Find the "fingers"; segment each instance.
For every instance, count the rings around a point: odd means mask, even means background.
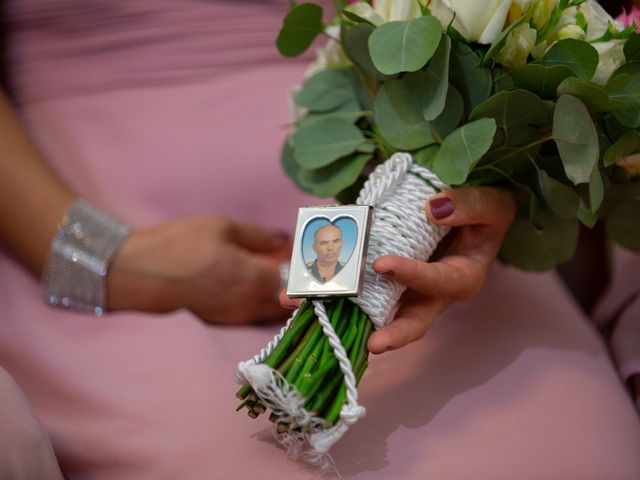
[[[431,221],[437,224],[455,227],[467,225],[482,225],[493,226],[506,230],[514,218],[516,211],[516,206],[514,198],[508,191],[491,187],[466,187],[444,191],[428,200],[425,210],[427,215]]]
[[[456,257],[447,261],[428,263],[397,256],[384,256],[376,260],[373,265],[375,271],[405,285],[412,290],[423,295],[438,297],[448,297],[456,299],[467,299],[473,297],[481,288],[485,281],[486,271],[483,264],[472,257]]]
[[[281,306],[286,309],[291,310],[298,308],[302,301],[301,299],[289,298],[286,294],[286,290],[282,289],[279,293],[278,298]]]
[[[411,298],[404,298],[393,322],[372,334],[368,341],[368,348],[371,353],[378,354],[397,349],[422,338],[432,325],[438,315],[445,309],[449,302],[444,299],[429,299],[415,297]]]
[[[259,226],[255,225],[236,223],[230,223],[228,227],[228,238],[240,246],[250,251],[261,253],[269,253],[287,246],[289,239],[286,234],[271,231]]]

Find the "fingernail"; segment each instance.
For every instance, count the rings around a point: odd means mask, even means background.
[[[388,276],[393,276],[394,274],[395,273],[391,270],[385,270],[377,272],[378,274]]]
[[[433,199],[429,203],[429,207],[434,218],[440,220],[445,218],[451,215],[454,211],[454,205],[451,199],[445,196]]]

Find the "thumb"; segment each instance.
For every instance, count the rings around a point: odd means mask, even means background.
[[[289,238],[286,234],[272,231],[256,225],[235,223],[230,228],[228,233],[229,239],[241,247],[253,252],[262,253],[267,253],[282,248],[288,244]]]

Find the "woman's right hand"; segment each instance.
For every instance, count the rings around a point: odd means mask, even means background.
[[[117,253],[109,269],[108,282],[108,310],[132,309],[153,312],[167,312],[182,308],[188,309],[207,323],[226,324],[242,324],[285,317],[286,313],[277,301],[277,293],[280,287],[279,263],[290,256],[290,245],[287,237],[255,226],[232,222],[224,217],[208,215],[169,222],[153,228],[134,231]]]

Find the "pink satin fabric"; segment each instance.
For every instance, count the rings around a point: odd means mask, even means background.
[[[23,0],[12,2],[11,80],[23,121],[46,159],[78,192],[103,209],[138,227],[185,215],[216,212],[279,229],[292,229],[298,206],[318,201],[298,193],[281,171],[278,156],[288,117],[286,97],[289,86],[300,81],[304,63],[279,60],[272,46],[286,2],[176,0],[142,1]],[[531,479],[630,480],[640,478],[640,428],[634,407],[609,357],[606,346],[553,273],[534,275],[496,266],[479,298],[459,304],[442,316],[425,339],[402,350],[370,359],[370,367],[361,385],[361,402],[369,412],[332,451],[338,468],[347,479]],[[41,300],[38,281],[4,253],[0,257],[0,363],[20,385],[47,431],[63,472],[68,479],[122,480],[205,479],[306,479],[318,476],[287,459],[273,441],[267,419],[252,420],[235,411],[233,374],[236,363],[255,354],[275,333],[278,326],[235,328],[205,325],[184,310],[162,316],[124,311],[97,318],[47,307]],[[0,450],[12,440],[0,436]]]

